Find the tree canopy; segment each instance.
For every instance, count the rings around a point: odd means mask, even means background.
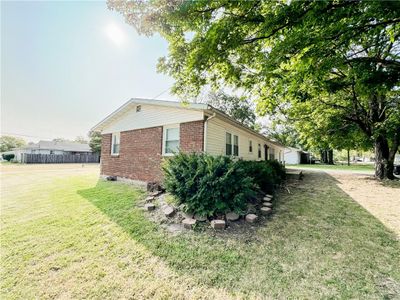
[[[255,108],[253,104],[249,99],[244,96],[239,97],[235,95],[230,95],[221,90],[216,92],[210,91],[202,101],[222,111],[243,124],[249,127],[257,130],[260,126],[256,123],[256,119]]]
[[[0,139],[0,152],[3,152],[11,150],[15,148],[18,148],[23,146],[27,144],[26,143],[22,138],[19,138],[11,136],[1,136]]]
[[[89,137],[89,145],[92,151],[96,153],[100,153],[101,152],[101,148],[102,136],[100,132],[93,132],[95,131],[88,133]]]
[[[334,136],[348,139],[354,136],[362,136],[375,146],[376,166],[376,176],[380,178],[393,178],[393,160],[400,143],[400,103],[399,90],[400,68],[400,1],[364,1],[360,0],[338,1],[228,1],[224,0],[174,1],[163,0],[153,1],[109,1],[109,7],[118,11],[142,34],[150,35],[157,32],[169,42],[169,56],[160,59],[158,65],[159,70],[173,77],[176,81],[172,91],[184,97],[197,94],[205,84],[217,88],[228,86],[247,90],[257,102],[258,111],[262,114],[272,114],[281,113],[291,119],[302,135],[317,140],[329,142]]]

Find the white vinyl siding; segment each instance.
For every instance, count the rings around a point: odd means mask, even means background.
[[[180,135],[179,124],[173,124],[175,125],[164,126],[163,135],[163,155],[173,155],[178,152],[179,152],[180,139]]]
[[[142,104],[139,111],[137,113],[137,106],[132,106],[131,109],[121,116],[120,116],[114,121],[110,121],[110,124],[104,128],[102,132],[103,134],[126,131],[144,128],[148,128],[173,124],[204,120],[204,111],[181,108],[170,107]]]
[[[116,133],[112,133],[111,150],[111,155],[119,155],[120,147],[120,133],[118,132]]]
[[[230,132],[232,141],[232,155],[233,153],[234,135],[238,136],[238,156],[246,160],[264,160],[264,144],[267,144],[270,149],[275,147],[277,152],[279,148],[264,139],[260,138],[257,134],[253,134],[241,128],[230,123],[219,117],[214,117],[207,122],[206,133],[207,135],[205,148],[207,153],[213,155],[226,155],[226,134]],[[258,144],[260,144],[261,150],[261,158],[258,158]],[[253,150],[252,152],[248,151],[250,147],[250,142],[251,141]]]

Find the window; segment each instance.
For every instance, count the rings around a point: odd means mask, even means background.
[[[136,112],[140,112],[141,110],[141,105],[137,105],[136,108]]]
[[[112,141],[111,154],[114,155],[119,155],[120,145],[120,134],[119,132],[117,133],[113,133],[112,136]]]
[[[261,158],[262,153],[261,152],[261,144],[258,144],[258,158]]]
[[[270,160],[274,160],[275,158],[275,149],[274,148],[270,148],[269,157]]]
[[[240,155],[239,154],[239,140],[237,135],[232,136],[234,137],[233,151],[233,155],[236,156]]]
[[[50,150],[50,154],[54,154],[54,150]]]
[[[179,126],[176,126],[172,127],[165,127],[164,130],[164,155],[172,155],[177,152],[179,151],[179,144],[180,140],[179,136],[180,136]]]
[[[252,153],[253,151],[252,141],[250,139],[249,141],[249,153]]]
[[[232,136],[231,134],[227,132],[226,135],[226,155],[232,155]]]

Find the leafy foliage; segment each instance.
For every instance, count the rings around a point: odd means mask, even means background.
[[[286,173],[284,168],[282,164],[275,160],[269,161],[247,161],[241,160],[236,163],[245,171],[246,176],[253,178],[254,183],[265,193],[272,193],[274,190],[276,184],[280,184],[286,177]]]
[[[89,134],[90,142],[89,140],[89,145],[92,151],[96,153],[100,153],[101,151],[101,144],[102,138],[101,133],[97,132],[90,132]]]
[[[7,161],[11,161],[15,156],[14,154],[2,154],[2,158]]]
[[[205,102],[227,114],[236,120],[249,127],[257,130],[260,126],[256,123],[256,119],[255,108],[252,102],[247,98],[243,96],[241,97],[233,95],[230,95],[222,91],[215,92],[210,92],[207,96],[204,102]]]
[[[84,138],[86,137],[81,136],[77,136],[74,141],[74,142],[83,144],[87,144],[89,142]]]
[[[398,89],[400,77],[400,1],[394,1],[231,1],[219,0],[185,1],[181,0],[131,1],[109,0],[108,5],[124,15],[127,22],[131,24],[141,33],[148,35],[158,32],[169,42],[169,55],[159,60],[159,70],[175,78],[174,92],[182,97],[198,94],[202,86],[209,85],[216,89],[228,86],[250,92],[258,103],[258,111],[262,114],[272,114],[281,113],[293,121],[302,138],[310,140],[309,144],[320,144],[361,136],[376,148],[376,174],[379,178],[390,177],[394,156],[400,145],[400,98]]]
[[[179,204],[184,204],[187,211],[199,214],[205,216],[210,216],[222,214],[228,211],[234,211],[241,214],[246,208],[248,198],[254,194],[256,188],[251,177],[248,177],[245,171],[229,157],[225,156],[213,156],[202,154],[191,153],[191,154],[180,153],[166,161],[163,167],[165,180],[165,186],[168,191],[177,198]]]
[[[0,139],[0,152],[3,152],[11,150],[15,148],[18,148],[23,146],[27,144],[26,143],[23,139],[14,137],[12,136],[1,136]]]

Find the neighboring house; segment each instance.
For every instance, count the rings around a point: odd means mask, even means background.
[[[221,111],[214,108],[209,105],[145,99],[132,99],[126,103],[94,127],[92,131],[102,132],[101,169],[101,176],[116,176],[122,178],[147,182],[152,181],[162,181],[161,165],[163,158],[171,156],[178,151],[191,152],[203,152],[213,155],[229,155],[248,160],[261,160],[274,159],[284,162],[284,145],[271,141],[264,136],[238,122]]]
[[[285,160],[285,164],[303,164],[310,163],[310,153],[296,148],[290,147],[286,147],[285,150],[284,154]]]
[[[75,155],[92,153],[91,147],[87,144],[71,142],[44,141],[39,141],[38,143],[34,143],[20,148],[13,149],[12,151],[8,151],[7,154],[14,154],[15,156],[14,160],[21,162],[22,154],[55,154],[62,155],[71,154]]]

